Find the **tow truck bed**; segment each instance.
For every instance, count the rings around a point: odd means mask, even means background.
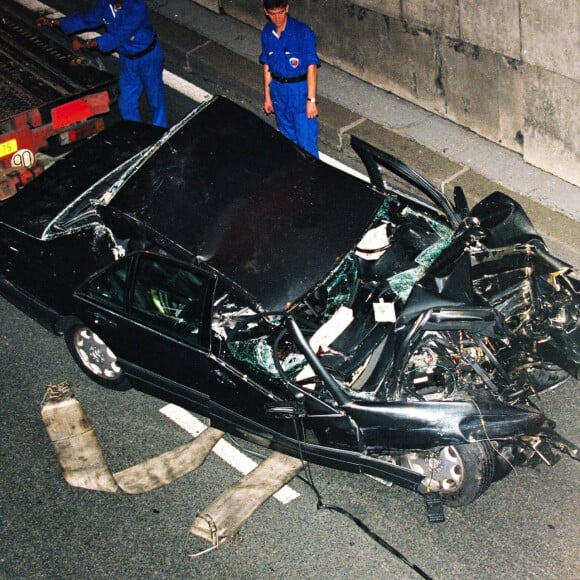
[[[0,7],[0,200],[13,194],[21,183],[34,178],[36,154],[47,147],[49,138],[57,136],[61,146],[93,135],[105,127],[102,116],[109,111],[116,81],[113,75],[90,64],[87,59],[74,53],[67,46],[64,35],[58,43],[56,33],[37,29],[35,22],[38,14],[11,0],[2,0]]]

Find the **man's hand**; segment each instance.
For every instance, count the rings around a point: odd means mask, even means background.
[[[59,27],[60,25],[60,20],[57,18],[52,18],[52,19],[45,16],[41,16],[37,19],[36,23],[36,27]]]
[[[85,41],[79,38],[74,38],[71,43],[73,51],[77,51],[82,49],[85,48]]]
[[[270,114],[274,112],[274,108],[273,103],[271,98],[265,97],[263,105],[263,109],[266,114]]]
[[[316,103],[315,102],[307,101],[306,104],[306,112],[307,118],[311,119],[317,117],[318,115],[318,108]]]

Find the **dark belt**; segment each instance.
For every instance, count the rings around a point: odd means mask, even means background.
[[[280,77],[276,75],[272,74],[271,75],[272,79],[278,82],[283,83],[295,83],[304,81],[307,79],[307,75],[305,74],[295,77]]]
[[[140,58],[153,51],[157,44],[157,39],[155,36],[154,38],[150,45],[149,45],[143,50],[137,53],[129,55],[123,55],[127,58],[131,60],[135,60]]]

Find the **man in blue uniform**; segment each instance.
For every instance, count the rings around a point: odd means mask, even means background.
[[[316,50],[316,38],[312,30],[305,24],[289,16],[288,0],[263,0],[264,11],[269,21],[262,30],[262,51],[259,62],[263,65],[264,85],[264,110],[266,114],[275,113],[278,128],[281,133],[318,158],[318,110],[316,102],[317,78],[317,69],[321,65]]]
[[[118,104],[122,119],[140,121],[139,100],[144,89],[151,111],[151,124],[166,128],[167,124],[164,87],[162,77],[164,56],[149,17],[147,5],[144,0],[96,0],[92,8],[85,12],[79,12],[63,18],[49,18],[42,16],[37,21],[38,26],[58,26],[67,34],[72,34],[80,31],[96,29],[104,25],[107,32],[97,38],[84,41],[75,37],[72,43],[73,49],[88,48],[97,48],[105,54],[117,50],[120,60],[119,88],[120,94]]]

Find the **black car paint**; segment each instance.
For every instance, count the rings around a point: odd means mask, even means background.
[[[126,373],[137,387],[211,417],[214,425],[284,452],[332,467],[379,476],[425,494],[423,476],[379,457],[400,450],[426,450],[484,440],[537,436],[548,429],[545,417],[531,406],[497,404],[486,397],[471,401],[402,400],[404,369],[413,348],[429,330],[469,331],[492,337],[507,336],[508,330],[493,309],[473,298],[471,272],[490,274],[531,258],[533,243],[548,272],[570,267],[544,253],[530,221],[499,193],[472,210],[477,221],[468,222],[412,291],[395,324],[374,327],[384,357],[376,373],[376,390],[384,400],[357,400],[343,390],[311,350],[291,311],[345,257],[383,204],[384,184],[372,155],[393,166],[393,160],[357,141],[353,144],[369,169],[372,186],[311,158],[247,112],[222,98],[201,109],[162,143],[158,132],[147,126],[127,123],[103,133],[43,174],[23,192],[0,207],[0,248],[3,289],[31,295],[65,324],[78,319],[94,331],[118,354]],[[281,315],[287,330],[311,364],[317,368],[323,388],[312,391],[290,381],[261,377],[230,355],[224,340],[210,329],[217,291],[235,296],[238,303],[251,305],[265,319]],[[136,264],[149,255],[204,274],[208,280],[198,344],[191,344],[141,323],[131,314]],[[405,202],[436,215],[443,212],[451,226],[460,225],[459,212],[432,186],[395,162],[395,172],[408,177],[429,200],[402,191]],[[90,298],[86,286],[124,261],[130,262],[122,307],[114,308]],[[476,243],[484,226],[493,242],[487,253],[476,253],[470,261],[462,251],[468,243]],[[106,203],[93,202],[120,178],[119,161],[122,169],[136,162],[140,171],[128,172],[114,198]],[[121,240],[129,254],[117,262],[116,245]],[[501,250],[507,244],[520,244],[521,253]],[[96,215],[103,228],[89,227]]]

